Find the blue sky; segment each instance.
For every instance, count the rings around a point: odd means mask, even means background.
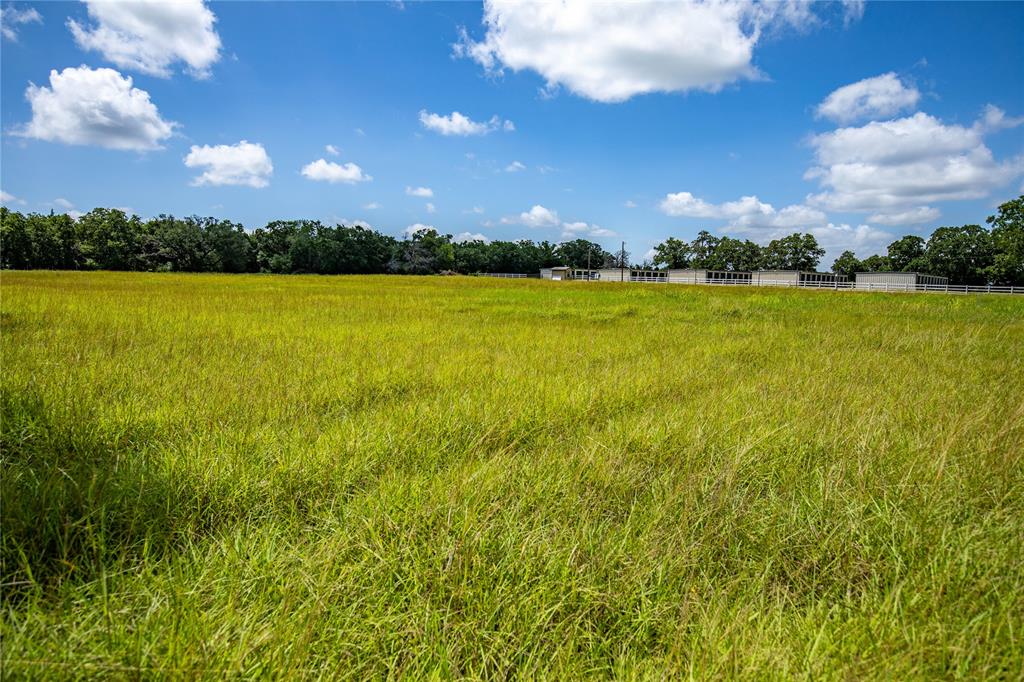
[[[829,250],[824,266],[847,247],[866,257],[902,234],[928,234],[939,225],[982,221],[996,204],[1021,193],[1024,176],[1024,3],[751,3],[597,5],[582,3],[193,3],[159,7],[119,4],[3,2],[1,186],[5,205],[25,211],[86,211],[97,206],[126,207],[146,218],[159,213],[217,215],[257,228],[270,220],[305,217],[331,221],[362,221],[395,236],[418,224],[456,235],[540,239],[591,238],[610,248],[624,240],[636,260],[669,235],[690,240],[700,228],[762,242],[795,231],[812,231]]]

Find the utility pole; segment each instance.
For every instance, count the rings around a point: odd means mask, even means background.
[[[625,255],[624,240],[621,244],[620,257],[620,281],[624,282],[626,281],[624,277]]]

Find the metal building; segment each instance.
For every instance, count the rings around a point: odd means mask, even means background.
[[[540,276],[542,279],[559,280],[571,279],[571,269],[566,266],[556,266],[549,268],[542,268],[540,272]]]
[[[912,291],[934,287],[947,287],[949,278],[914,272],[857,272],[855,276],[855,285],[857,289],[879,290],[886,291]]]
[[[706,283],[713,284],[744,285],[750,285],[752,280],[752,273],[745,271],[730,271],[710,270],[706,272]]]
[[[751,285],[760,286],[821,286],[839,284],[845,284],[849,279],[844,275],[837,275],[833,273],[810,271],[782,270],[763,270],[752,273]]]
[[[703,269],[668,269],[668,281],[672,283],[706,284],[707,280],[707,270]]]

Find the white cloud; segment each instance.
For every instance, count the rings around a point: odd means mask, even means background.
[[[436,230],[435,226],[420,223],[416,223],[409,226],[403,230],[403,234],[407,237],[412,237],[417,233],[432,230]]]
[[[490,243],[490,239],[481,233],[462,232],[453,236],[452,238],[452,242],[457,243],[462,243],[474,241],[479,241],[485,243]]]
[[[863,0],[842,0],[842,4],[844,12],[844,25],[848,25],[861,19],[864,15],[866,2]]]
[[[805,29],[818,23],[808,4],[799,2],[655,2],[599,3],[586,0],[567,0],[563,2],[524,2],[520,0],[486,0],[484,11],[485,36],[477,43],[464,34],[455,48],[456,55],[472,58],[490,72],[499,72],[504,68],[537,71],[546,81],[549,92],[562,85],[578,95],[602,102],[621,102],[639,94],[656,92],[715,91],[734,81],[761,77],[752,61],[754,49],[765,29],[790,25]]]
[[[68,200],[64,198],[58,198],[53,201],[53,204],[61,208],[66,209],[70,209],[74,207],[74,204]]]
[[[523,212],[517,217],[508,217],[502,218],[502,223],[509,224],[521,224],[535,228],[559,226],[560,221],[556,212],[546,208],[541,205],[535,205],[527,212]]]
[[[376,202],[371,202],[369,203],[368,203],[363,206],[364,210],[375,210],[379,208],[380,208],[380,204]]]
[[[937,220],[941,214],[939,210],[932,207],[922,206],[902,211],[887,213],[876,213],[868,218],[868,222],[892,226],[918,224],[930,222]]]
[[[516,172],[521,171],[526,169],[526,166],[517,160],[515,160],[503,169],[507,172]]]
[[[221,42],[214,28],[216,17],[200,0],[110,2],[105,0],[86,0],[89,15],[95,26],[82,25],[73,19],[68,19],[68,26],[81,49],[98,51],[109,61],[124,69],[130,69],[158,77],[170,77],[172,64],[179,61],[186,64],[189,72],[199,78],[209,77],[209,68],[219,59]]]
[[[915,87],[906,85],[895,73],[891,72],[879,76],[868,78],[839,88],[831,93],[817,108],[817,116],[843,123],[864,119],[873,119],[889,117],[914,107],[920,99],[920,93]]]
[[[374,229],[370,223],[361,219],[352,220],[348,218],[340,218],[333,216],[324,222],[328,223],[332,222],[336,224],[351,227],[360,227],[366,229]]]
[[[503,121],[496,115],[484,122],[475,121],[455,110],[447,116],[420,110],[419,119],[423,127],[446,136],[463,136],[484,135],[499,129],[510,132],[515,130],[514,124],[507,120]]]
[[[1013,128],[1024,124],[1024,116],[1018,117],[1007,117],[1002,109],[991,104],[987,104],[981,118],[976,122],[974,127],[983,133],[990,132],[994,132],[999,130]]]
[[[357,135],[361,136],[365,136],[366,135],[365,131],[361,128],[355,128],[354,131]]]
[[[811,204],[832,210],[894,214],[940,201],[981,198],[1024,173],[1024,156],[1000,162],[983,142],[983,136],[991,125],[1003,125],[1004,115],[987,111],[984,117],[972,127],[945,124],[921,111],[909,117],[881,122],[872,122],[860,127],[847,127],[813,137],[811,141],[817,164],[805,173],[805,178],[818,181],[825,191],[807,198]]]
[[[432,189],[425,187],[418,187],[414,188],[407,185],[405,192],[407,195],[412,196],[428,198],[433,197],[433,193]]]
[[[76,145],[93,145],[122,150],[160,150],[162,141],[171,136],[177,124],[163,120],[147,92],[132,86],[132,79],[110,68],[91,69],[84,66],[66,68],[61,72],[50,70],[49,87],[30,84],[26,91],[26,97],[32,109],[32,120],[14,133],[25,137]]]
[[[760,231],[768,231],[781,230],[790,232],[795,229],[808,229],[814,226],[824,226],[827,222],[827,216],[820,210],[800,204],[792,205],[777,209],[771,204],[760,201],[756,196],[746,196],[734,201],[717,204],[713,204],[696,197],[689,192],[679,192],[666,195],[659,208],[667,215],[715,219],[726,221],[729,229],[735,232],[756,233]]]
[[[580,221],[574,222],[566,222],[562,224],[562,239],[574,239],[586,236],[594,238],[611,237],[617,234],[612,231],[595,225]]]
[[[19,9],[11,5],[4,7],[0,7],[0,33],[6,38],[12,41],[17,41],[18,37],[16,27],[28,23],[42,23],[42,17],[35,8]]]
[[[485,212],[483,207],[475,206],[470,209],[463,211],[463,213],[483,214]]]
[[[325,146],[325,150],[329,155],[337,156],[341,153],[340,149],[331,144],[327,144]]]
[[[631,200],[628,200],[624,203],[624,207],[629,208],[636,208],[637,204]]]
[[[308,164],[302,168],[301,174],[312,181],[325,181],[331,183],[340,183],[353,184],[372,180],[372,176],[365,174],[361,168],[354,163],[339,164],[334,162],[329,162],[322,158]]]
[[[828,223],[828,225],[811,228],[810,232],[827,252],[826,256],[822,259],[819,269],[827,269],[831,263],[842,251],[849,250],[859,254],[872,254],[884,251],[886,246],[897,238],[893,234],[864,224],[853,227],[847,224],[838,224]],[[774,236],[784,236],[780,234]]]
[[[205,171],[193,180],[192,185],[240,185],[258,188],[267,186],[273,170],[271,160],[262,145],[243,140],[234,145],[201,146],[192,146],[189,153],[183,161],[188,168],[205,167]]]
[[[4,204],[19,203],[24,203],[15,196],[5,191],[0,190],[0,203]]]
[[[434,204],[430,202],[426,202],[425,207],[426,211],[431,214],[436,212],[436,208]]]

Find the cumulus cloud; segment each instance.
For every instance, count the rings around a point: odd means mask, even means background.
[[[433,203],[429,202],[428,201],[425,205],[426,212],[431,213],[431,214],[436,212],[436,207]]]
[[[489,120],[482,122],[475,121],[455,110],[450,115],[442,115],[421,110],[419,114],[419,119],[423,127],[446,136],[465,136],[484,135],[497,130],[502,130],[509,132],[516,130],[514,124],[507,120],[503,121],[496,115],[492,116]]]
[[[556,212],[541,205],[534,205],[529,211],[520,213],[519,216],[502,218],[502,223],[509,224],[522,224],[532,228],[552,227],[557,226],[561,222]]]
[[[74,204],[65,198],[61,197],[55,199],[52,203],[58,207],[64,209],[70,209],[74,207]]]
[[[999,130],[1013,128],[1024,124],[1024,116],[1016,117],[1007,117],[1004,111],[991,104],[987,104],[981,117],[973,126],[981,132],[994,132]]]
[[[142,151],[161,148],[161,142],[171,136],[177,124],[163,120],[146,91],[133,87],[132,80],[109,68],[92,69],[84,66],[66,68],[61,72],[52,69],[49,76],[50,87],[30,84],[25,93],[32,110],[32,120],[14,133],[25,137],[76,145],[95,145],[113,149]]]
[[[485,243],[490,243],[490,239],[481,233],[460,232],[462,233],[457,234],[452,237],[452,242],[457,243],[462,243],[476,241]]]
[[[24,24],[31,23],[42,23],[42,18],[36,9],[32,8],[20,9],[12,6],[0,7],[0,33],[6,38],[12,41],[17,41],[17,27]]]
[[[4,204],[19,203],[24,203],[14,195],[0,189],[0,203]]]
[[[906,85],[895,73],[890,72],[879,76],[868,78],[839,88],[831,93],[817,108],[817,116],[845,124],[858,120],[889,117],[914,107],[920,99],[920,93],[915,87]]]
[[[464,210],[463,213],[484,214],[484,208],[479,206],[474,206],[470,209]]]
[[[941,214],[937,208],[922,206],[902,211],[890,213],[878,213],[871,215],[868,219],[869,222],[885,225],[908,225],[926,223],[937,220]]]
[[[520,162],[515,159],[513,162],[506,166],[504,170],[507,172],[516,172],[521,171],[526,169],[526,166]]]
[[[637,204],[631,200],[628,200],[624,203],[624,207],[629,208],[636,208]]]
[[[599,238],[616,236],[615,232],[598,226],[581,221],[567,222],[562,223],[562,239],[575,239],[585,237]]]
[[[904,118],[839,129],[811,138],[816,164],[804,174],[806,179],[818,181],[824,191],[808,197],[809,203],[831,210],[883,214],[892,217],[914,208],[927,209],[927,205],[936,201],[974,199],[986,196],[993,190],[1009,183],[1024,173],[1024,156],[998,162],[982,139],[992,125],[1003,125],[1007,119],[1001,111],[992,107],[974,126],[947,125],[922,111]]]
[[[433,193],[432,189],[425,187],[418,187],[414,188],[407,185],[405,192],[407,195],[411,196],[427,198],[433,197]]]
[[[364,173],[360,166],[354,163],[339,164],[334,162],[329,162],[322,158],[305,165],[301,172],[304,177],[316,181],[325,181],[331,183],[340,183],[353,184],[372,180],[372,176]]]
[[[214,28],[216,18],[201,0],[177,0],[170,2],[155,0],[112,2],[105,0],[86,0],[88,14],[94,25],[85,25],[69,18],[68,26],[81,49],[98,51],[109,61],[120,67],[159,77],[170,77],[173,63],[183,62],[191,74],[199,78],[209,77],[209,68],[219,59],[221,42]]]
[[[192,185],[239,185],[260,188],[268,185],[273,168],[270,158],[261,144],[248,142],[244,139],[235,145],[193,146],[183,161],[188,168],[206,168],[204,172],[193,180]]]
[[[860,254],[872,254],[884,251],[886,246],[897,238],[894,234],[863,224],[854,227],[847,224],[838,224],[828,223],[827,225],[811,228],[810,233],[814,235],[819,244],[828,252],[822,263],[829,263],[843,251],[850,250]]]
[[[472,40],[466,32],[454,47],[456,55],[473,59],[489,72],[533,70],[545,78],[549,92],[561,85],[583,97],[602,102],[619,102],[643,93],[699,90],[716,91],[734,81],[761,77],[752,62],[754,50],[764,30],[789,25],[805,29],[818,23],[808,4],[800,2],[651,2],[601,3],[578,0],[559,2],[525,2],[521,0],[486,0],[483,19],[486,35],[479,41]]]
[[[424,232],[432,230],[436,231],[435,226],[419,223],[411,224],[402,231],[403,235],[410,238],[419,232]]]
[[[340,155],[340,149],[328,143],[325,147],[325,151],[332,156],[336,156]]]
[[[731,228],[738,230],[806,229],[816,225],[824,225],[827,221],[825,214],[820,210],[799,204],[787,206],[778,210],[771,204],[763,202],[755,196],[744,196],[738,200],[714,205],[687,192],[669,193],[660,204],[660,208],[665,215],[715,219],[726,221]]]
[[[366,210],[374,210],[380,208],[380,204],[376,202],[371,202],[366,204],[362,207]]]

